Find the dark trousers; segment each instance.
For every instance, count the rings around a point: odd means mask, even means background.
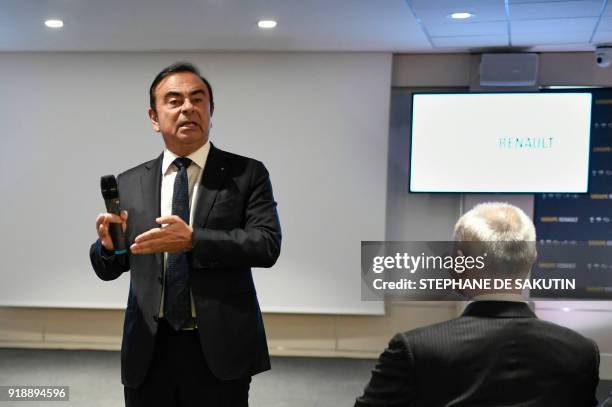
[[[126,407],[248,407],[248,395],[251,378],[227,381],[216,378],[209,369],[201,349],[197,330],[175,332],[162,318],[159,325],[153,357],[145,382],[138,389],[124,387],[124,392]]]

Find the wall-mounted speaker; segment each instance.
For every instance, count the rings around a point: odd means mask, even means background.
[[[538,74],[538,54],[534,53],[500,53],[498,54],[482,54],[480,66],[480,86],[487,86],[510,87],[519,86],[536,86]]]

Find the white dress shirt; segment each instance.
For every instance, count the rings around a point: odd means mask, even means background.
[[[197,202],[198,190],[200,185],[203,172],[210,148],[210,142],[208,142],[197,150],[186,157],[190,159],[192,163],[187,169],[189,191],[190,209],[190,219],[189,223],[192,224],[194,217]],[[161,200],[160,205],[162,217],[172,215],[172,206],[174,183],[178,169],[173,163],[178,156],[169,150],[165,148],[163,155],[162,165],[161,169],[162,173],[161,190]],[[167,267],[167,259],[168,253],[164,253],[164,262],[163,266],[164,274],[159,316],[160,318],[164,316],[164,305],[165,275]],[[192,317],[196,316],[193,296],[191,293],[191,307]]]

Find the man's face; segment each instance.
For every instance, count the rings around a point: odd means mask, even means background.
[[[180,156],[185,156],[196,150],[207,142],[211,125],[212,110],[209,103],[209,96],[206,85],[197,75],[189,72],[181,72],[172,74],[164,78],[157,86],[155,90],[155,101],[156,111],[149,108],[149,114],[155,132],[161,132],[166,146],[170,151]]]

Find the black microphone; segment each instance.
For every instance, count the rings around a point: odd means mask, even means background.
[[[121,211],[120,206],[119,193],[116,179],[114,175],[106,175],[101,177],[101,189],[102,195],[105,201],[106,208],[108,213],[119,215]],[[109,229],[114,247],[114,251],[116,255],[121,255],[127,253],[127,249],[124,234],[121,223],[109,223]]]

